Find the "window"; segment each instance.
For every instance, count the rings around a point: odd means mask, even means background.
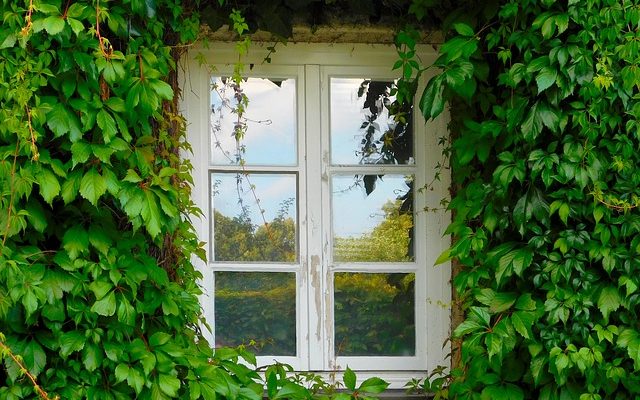
[[[259,362],[284,361],[298,370],[331,371],[347,367],[381,375],[400,387],[409,378],[446,362],[450,295],[448,266],[433,267],[435,259],[448,245],[448,238],[442,235],[449,216],[438,207],[448,185],[446,177],[424,189],[432,181],[440,155],[437,139],[445,134],[444,121],[426,123],[408,108],[404,122],[396,122],[389,111],[396,74],[390,69],[396,54],[391,46],[298,44],[277,49],[270,64],[263,65],[258,45],[252,44],[256,59],[247,58],[247,79],[239,87],[250,101],[241,119],[232,110],[238,90],[227,80],[237,59],[232,46],[221,44],[205,55],[214,68],[201,67],[194,60],[187,69],[184,105],[193,152],[195,201],[206,215],[196,221],[202,240],[207,242],[208,262],[199,266],[204,276],[202,304],[206,319],[212,328],[210,341],[218,345],[235,345],[255,341]],[[238,127],[247,128],[241,141],[237,142],[233,131]],[[435,52],[426,50],[423,57],[435,57]]]

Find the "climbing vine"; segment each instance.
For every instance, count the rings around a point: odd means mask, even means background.
[[[453,141],[450,153],[455,193],[450,204],[455,216],[449,230],[456,242],[439,260],[456,259],[462,267],[453,284],[465,303],[467,317],[454,332],[462,340],[460,369],[454,370],[448,394],[451,398],[526,399],[633,399],[640,393],[638,377],[640,336],[637,325],[638,293],[638,154],[638,119],[640,84],[639,50],[640,8],[635,1],[570,1],[566,3],[532,0],[501,2],[498,7],[478,6],[454,23],[448,40],[442,45],[435,66],[442,71],[430,81],[421,99],[421,109],[428,119],[441,113],[449,100],[452,108]]]

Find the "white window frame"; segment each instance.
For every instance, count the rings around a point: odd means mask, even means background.
[[[358,377],[380,376],[391,382],[391,387],[401,388],[410,378],[422,376],[439,365],[448,365],[451,297],[449,264],[434,266],[435,259],[450,245],[450,237],[442,235],[451,217],[445,210],[423,211],[424,207],[437,208],[443,198],[448,197],[449,177],[446,169],[429,190],[417,190],[433,179],[436,164],[442,161],[440,138],[446,135],[447,114],[425,123],[417,109],[414,113],[414,146],[415,166],[330,166],[325,160],[329,159],[329,111],[328,80],[331,76],[393,79],[398,73],[390,69],[397,58],[395,47],[387,45],[349,44],[290,44],[278,47],[267,66],[262,63],[267,52],[266,45],[252,43],[249,54],[243,58],[248,76],[295,76],[297,93],[298,129],[298,164],[294,167],[251,166],[252,171],[295,170],[298,174],[298,192],[299,264],[270,264],[259,271],[297,272],[297,357],[278,357],[277,361],[291,364],[296,370],[331,372],[349,367],[359,372]],[[415,262],[379,265],[358,263],[358,270],[348,265],[330,265],[331,249],[330,192],[329,185],[332,172],[356,172],[369,168],[375,172],[400,173],[410,172],[415,175],[414,206]],[[415,298],[416,352],[415,357],[333,357],[333,323],[331,272],[362,272],[362,267],[371,272],[410,272],[416,274]],[[210,233],[209,202],[210,168],[210,68],[199,64],[198,59],[205,58],[222,74],[230,72],[238,58],[234,43],[214,43],[207,48],[190,52],[184,68],[182,110],[187,120],[187,139],[194,149],[190,156],[193,166],[193,200],[205,215],[194,220],[199,238],[207,243]],[[218,263],[214,265],[195,260],[196,266],[203,275],[202,285],[204,292],[201,301],[205,318],[213,330],[213,270],[256,271],[256,268]],[[419,45],[418,52],[424,65],[430,64],[438,55],[431,46]],[[273,357],[258,357],[258,365],[273,363]],[[429,76],[425,73],[418,95]],[[206,330],[209,340],[213,343],[213,334]],[[209,260],[210,246],[206,245],[206,253]],[[324,110],[320,114],[306,110]]]

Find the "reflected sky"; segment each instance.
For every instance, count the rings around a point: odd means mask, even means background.
[[[281,210],[285,201],[293,200],[285,211],[285,215],[297,221],[296,188],[296,176],[292,174],[249,174],[248,178],[244,174],[232,173],[212,173],[211,177],[212,191],[212,203],[215,210],[229,217],[236,217],[242,213],[242,209],[244,205],[254,226],[264,224],[262,214],[267,222],[273,221]],[[259,201],[259,207],[253,192]]]
[[[240,86],[249,99],[249,104],[244,115],[247,126],[247,131],[242,143],[245,147],[245,152],[242,157],[247,165],[295,165],[297,161],[296,136],[296,83],[294,79],[278,80],[279,86],[271,80],[258,78],[250,78]],[[214,164],[221,165],[236,164],[236,143],[233,133],[237,115],[231,111],[236,107],[233,88],[224,85],[221,79],[214,77],[212,81],[211,102],[211,158]]]
[[[374,191],[367,196],[363,183],[355,179],[353,175],[336,175],[332,177],[332,204],[333,216],[332,220],[334,237],[358,237],[371,233],[374,227],[381,223],[384,219],[383,204],[394,201],[409,191],[405,175],[394,175],[388,174],[376,180]]]
[[[363,139],[366,132],[361,127],[371,114],[368,108],[363,109],[367,92],[358,98],[358,91],[365,78],[340,78],[332,77],[330,81],[330,98],[331,158],[332,164],[375,164],[381,162],[381,154],[375,153],[363,158],[361,152]],[[389,113],[380,101],[378,105],[381,111],[373,123],[376,128],[374,136],[374,141],[380,140],[385,132],[395,126],[395,121],[389,117]],[[389,97],[390,101],[395,98]]]

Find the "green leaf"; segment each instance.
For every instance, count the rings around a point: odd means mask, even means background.
[[[99,127],[102,131],[104,143],[109,143],[117,134],[117,130],[116,123],[112,116],[105,110],[101,109],[97,114],[96,121]]]
[[[462,36],[468,37],[472,37],[474,36],[474,32],[472,28],[468,25],[464,23],[457,23],[453,24],[453,27],[458,34]]]
[[[43,167],[36,176],[37,181],[39,185],[41,195],[46,202],[51,205],[53,200],[60,192],[61,187],[54,173],[48,169]]]
[[[538,107],[539,103],[537,101],[531,108],[522,124],[521,128],[524,138],[528,141],[534,141],[542,131],[543,122],[538,112]]]
[[[346,388],[353,391],[356,387],[356,376],[354,372],[348,367],[347,367],[344,373],[343,380],[344,383]]]
[[[536,81],[538,89],[538,93],[542,92],[554,84],[557,78],[557,69],[550,67],[544,67],[541,71],[536,77]]]
[[[512,307],[516,300],[516,293],[496,293],[489,305],[491,313],[500,313],[505,311]]]
[[[43,28],[51,35],[56,35],[63,30],[65,26],[65,22],[61,15],[54,15],[48,17],[44,19],[43,24]]]
[[[135,309],[129,302],[126,298],[120,299],[117,309],[117,316],[118,320],[124,324],[131,326],[135,326],[135,321],[137,314]]]
[[[17,39],[16,35],[12,33],[6,32],[7,34],[0,42],[0,50],[13,47],[15,44]]]
[[[105,230],[100,226],[93,224],[89,227],[88,235],[89,233],[89,240],[90,244],[102,254],[106,256],[109,250],[113,246],[113,242]]]
[[[84,29],[85,28],[83,23],[79,20],[74,18],[67,18],[67,22],[71,28],[74,33],[74,34],[79,35]]]
[[[95,295],[96,299],[100,299],[106,296],[114,287],[109,281],[94,281],[90,283],[88,287]]]
[[[114,372],[115,372],[116,383],[118,383],[126,380],[129,374],[130,367],[126,364],[121,364],[117,365]]]
[[[71,331],[61,335],[59,340],[60,350],[60,355],[65,359],[72,353],[83,349],[85,344],[86,338],[83,334],[78,331]]]
[[[87,370],[87,371],[92,372],[96,370],[101,364],[103,359],[103,356],[101,351],[96,345],[87,343],[83,350],[83,357],[82,355],[83,364]]]
[[[175,397],[180,387],[180,381],[176,377],[169,375],[160,373],[158,377],[158,384],[162,392],[171,397]]]
[[[174,95],[173,90],[169,84],[163,81],[154,79],[150,79],[149,82],[150,87],[157,93],[160,98],[167,100],[173,99]]]
[[[628,355],[634,362],[634,367],[636,371],[640,369],[640,335],[637,331],[633,329],[628,328],[623,330],[620,334],[618,338],[617,345],[627,350]]]
[[[291,382],[286,382],[283,386],[275,395],[272,399],[306,399],[312,397],[308,390],[304,387],[295,383]]]
[[[145,227],[153,239],[161,232],[162,221],[161,218],[160,208],[158,205],[158,200],[151,190],[144,190],[145,200],[147,200],[143,203],[140,216],[141,215],[145,223]]]
[[[62,244],[63,242],[63,247],[71,260],[75,260],[79,255],[84,253],[88,251],[88,247],[89,243],[88,236],[87,232],[83,229],[81,225],[75,224],[64,233]]]
[[[95,206],[97,206],[98,201],[101,196],[104,195],[107,189],[107,185],[105,179],[99,173],[95,167],[92,167],[83,177],[80,184],[80,195],[91,203]]]
[[[360,386],[358,390],[361,392],[376,394],[381,393],[389,386],[389,383],[381,379],[376,377],[372,377],[365,380]]]
[[[47,126],[53,131],[55,136],[59,137],[63,135],[68,134],[71,141],[74,142],[78,140],[82,137],[82,133],[78,117],[67,109],[62,103],[56,103],[46,115]]]
[[[115,314],[116,308],[116,300],[114,291],[110,291],[106,296],[99,300],[95,302],[91,308],[91,311],[103,316],[111,316]]]
[[[137,395],[141,392],[144,386],[145,379],[141,372],[137,369],[131,368],[127,377],[127,382],[129,386],[133,387]]]
[[[48,225],[47,215],[41,205],[40,202],[30,199],[26,206],[26,210],[28,213],[28,218],[29,222],[33,227],[37,231],[41,233],[45,230]]]
[[[618,290],[617,287],[607,286],[601,290],[598,300],[597,305],[603,316],[607,321],[609,316],[612,311],[616,311],[621,305],[622,299]]]
[[[41,345],[35,340],[29,340],[28,342],[22,351],[21,354],[26,367],[32,375],[37,376],[43,369],[46,365],[46,354],[43,349]]]
[[[150,346],[155,348],[166,344],[171,340],[171,335],[168,334],[163,332],[155,332],[149,339],[149,344]]]
[[[511,321],[515,330],[526,339],[528,339],[532,337],[531,329],[536,320],[535,313],[526,311],[515,311],[511,316]]]
[[[72,168],[79,164],[85,163],[89,158],[91,156],[92,150],[91,144],[81,140],[72,144],[71,148],[72,160]]]
[[[445,79],[443,75],[438,75],[430,80],[422,95],[420,102],[420,108],[426,120],[436,118],[443,111],[445,102],[443,98],[444,85],[443,79]]]

